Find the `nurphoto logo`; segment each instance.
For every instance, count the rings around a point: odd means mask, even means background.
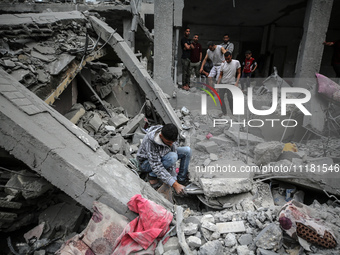
[[[311,114],[303,104],[308,102],[311,98],[311,92],[304,88],[292,87],[282,87],[280,90],[280,103],[281,107],[280,112],[281,116],[287,116],[287,105],[295,105],[305,116],[311,116]],[[201,83],[215,94],[222,107],[222,100],[215,89],[229,89],[233,98],[233,115],[245,115],[245,97],[241,89],[233,85],[223,84],[216,84],[214,88],[207,84]],[[279,98],[278,88],[274,87],[272,90],[272,106],[268,109],[255,109],[253,102],[253,93],[252,88],[248,88],[247,95],[247,106],[250,113],[259,116],[265,116],[273,114],[277,109]],[[207,89],[202,89],[206,94],[201,94],[201,114],[206,116],[207,112],[207,94],[211,97],[216,105],[217,105],[215,98]],[[281,122],[281,125],[285,127],[294,127],[297,125],[297,121],[293,119],[287,119],[283,120],[277,119],[266,119],[265,121],[270,121],[273,128],[275,122]],[[245,119],[241,122],[233,124],[240,124],[245,126],[247,124],[251,127],[260,127],[264,125],[264,120],[258,119],[251,119],[247,121]],[[228,123],[231,120],[223,119],[214,119],[214,126]],[[290,98],[286,96],[291,93],[300,94],[299,98]],[[301,97],[302,94],[305,97]]]

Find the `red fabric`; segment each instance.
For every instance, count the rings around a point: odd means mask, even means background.
[[[129,254],[133,252],[138,252],[135,254],[153,254],[159,240],[166,234],[169,229],[169,226],[173,218],[172,213],[168,211],[163,207],[149,200],[145,199],[139,194],[131,198],[131,199],[128,203],[128,208],[132,211],[140,215],[129,223],[115,243],[115,249],[112,255],[118,255]],[[148,249],[148,252],[144,251]]]
[[[253,67],[254,63],[256,63],[254,58],[253,57],[249,58],[251,59],[245,58],[245,61],[243,63],[244,67],[243,72],[246,73],[251,73],[252,65]]]

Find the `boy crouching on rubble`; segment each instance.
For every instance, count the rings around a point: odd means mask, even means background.
[[[141,171],[148,173],[148,178],[152,187],[156,189],[161,186],[161,182],[158,179],[167,184],[173,187],[178,194],[184,193],[184,189],[188,182],[188,176],[187,178],[189,164],[191,156],[191,151],[190,147],[179,147],[174,143],[177,139],[178,135],[178,130],[176,126],[170,123],[163,126],[160,125],[149,128],[148,132],[144,138],[137,154],[137,159],[139,160]],[[178,176],[176,173],[176,161],[180,158],[180,166]]]

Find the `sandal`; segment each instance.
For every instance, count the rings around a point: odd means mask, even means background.
[[[182,89],[188,91],[189,91],[190,88],[189,85],[184,85],[183,87],[182,85]]]

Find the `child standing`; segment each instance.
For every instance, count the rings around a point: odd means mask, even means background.
[[[242,72],[242,80],[241,84],[243,92],[244,90],[245,92],[247,87],[248,88],[250,85],[250,79],[252,75],[252,73],[256,70],[257,66],[257,64],[255,60],[252,56],[252,52],[249,50],[248,49],[245,53],[245,59],[242,64],[243,69]],[[249,76],[249,80],[248,78]],[[246,86],[245,85],[246,82]]]

